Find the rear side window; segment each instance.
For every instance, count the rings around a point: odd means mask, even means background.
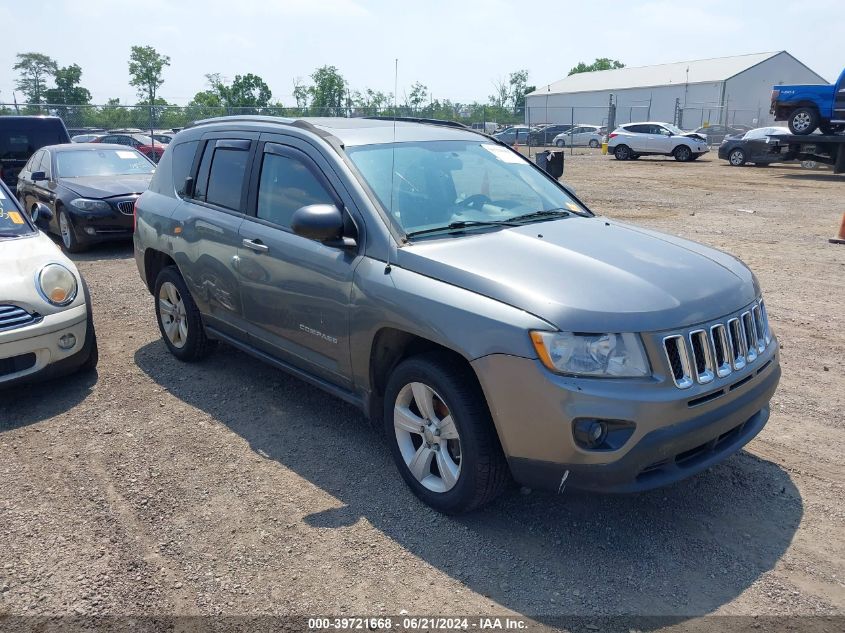
[[[37,150],[45,146],[69,142],[67,134],[60,121],[55,119],[21,119],[10,117],[4,121],[0,121],[0,159],[26,160]]]
[[[303,161],[294,157],[268,153],[264,155],[258,191],[257,217],[282,227],[289,228],[292,217],[295,211],[304,206],[315,204],[335,204],[335,200],[316,176]]]
[[[638,133],[651,133],[651,126],[647,125],[630,125],[623,128],[629,132]]]
[[[241,202],[244,181],[250,153],[250,141],[241,139],[222,139],[207,141],[200,166],[194,193],[195,199],[241,212]]]
[[[171,155],[172,167],[173,183],[177,193],[180,197],[185,195],[185,182],[191,171],[199,141],[190,141],[176,145],[169,149]]]

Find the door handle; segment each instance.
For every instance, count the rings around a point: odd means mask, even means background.
[[[244,238],[242,242],[243,246],[258,253],[264,253],[270,250],[268,246],[262,243],[259,239],[253,240],[248,239]]]

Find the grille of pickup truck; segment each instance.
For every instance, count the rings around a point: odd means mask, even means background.
[[[685,389],[697,384],[707,384],[718,378],[726,377],[754,362],[772,341],[764,302],[758,301],[741,313],[705,327],[694,329],[685,334],[673,334],[663,338],[664,349],[674,383],[678,388]]]

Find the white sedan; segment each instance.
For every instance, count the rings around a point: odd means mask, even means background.
[[[76,267],[50,238],[39,230],[24,212],[4,184],[0,181],[0,269],[3,273],[0,277],[0,388],[27,381],[55,376],[81,369],[93,369],[97,364],[98,352],[91,312],[88,290]],[[45,205],[39,205],[36,213],[37,223],[44,222],[52,212]]]

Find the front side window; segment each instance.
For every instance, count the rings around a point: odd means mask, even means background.
[[[474,140],[412,142],[353,147],[347,150],[352,161],[391,218],[407,233],[447,226],[456,222],[505,222],[523,215],[557,211],[588,214],[583,208],[562,189],[518,154],[497,144]]]
[[[289,228],[291,219],[295,211],[304,206],[315,204],[335,204],[335,201],[314,173],[304,162],[296,157],[267,153],[263,159],[258,192],[257,217],[282,227]]]
[[[152,174],[156,167],[146,158],[134,149],[127,148],[119,150],[115,149],[58,151],[56,155],[56,165],[57,177],[69,178],[96,176]]]

